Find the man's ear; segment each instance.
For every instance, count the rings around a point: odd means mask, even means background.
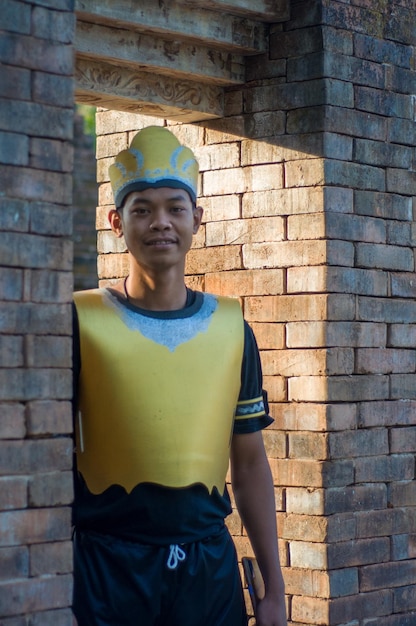
[[[109,211],[108,218],[112,230],[118,238],[122,237],[123,233],[122,224],[122,220],[119,211],[113,209]]]
[[[203,209],[201,206],[197,206],[193,211],[194,226],[193,227],[193,234],[196,234],[201,224],[202,220],[203,213]]]

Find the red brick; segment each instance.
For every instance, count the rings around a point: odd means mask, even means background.
[[[72,193],[72,179],[70,175],[66,173],[45,171],[28,168],[9,166],[5,165],[2,169],[3,171],[2,178],[4,186],[4,192],[10,196],[29,200],[47,202],[55,202],[61,204],[69,204]]]
[[[72,432],[72,406],[70,402],[58,402],[51,400],[35,401],[29,402],[26,406],[26,414],[28,433],[31,435],[49,435],[68,434]]]
[[[387,490],[385,484],[376,484],[352,486],[337,488],[328,488],[325,493],[325,510],[326,514],[331,515],[337,513],[387,508]]]
[[[357,536],[357,525],[356,514],[352,512],[347,512],[331,516],[328,518],[328,543],[335,543],[341,541],[355,540]]]
[[[4,626],[27,626],[27,620],[25,616],[21,617],[16,617],[6,618],[2,620],[1,625]],[[70,626],[69,623],[68,626]]]
[[[24,267],[43,268],[51,270],[70,270],[72,262],[72,242],[54,237],[43,237],[39,235],[26,234],[23,236],[16,233],[0,233],[0,262],[5,265]]]
[[[17,403],[0,403],[0,439],[19,439],[24,437],[26,432],[24,410],[25,408],[23,404]]]
[[[413,454],[391,454],[383,456],[362,457],[355,460],[356,483],[381,482],[393,482],[397,480],[404,480],[411,479],[414,475],[414,458]]]
[[[284,277],[283,271],[278,269],[262,269],[264,270],[222,271],[215,273],[206,273],[205,280],[206,290],[212,293],[235,296],[262,295],[282,293]]]
[[[415,502],[416,494],[416,481],[405,481],[397,481],[390,485],[389,494],[389,505],[396,507],[413,507]]]
[[[392,563],[378,563],[375,565],[369,565],[360,569],[360,589],[365,592],[380,589],[384,589],[386,585],[385,581],[389,579],[389,587],[402,587],[416,583],[416,574],[413,560],[409,560]]]
[[[18,301],[22,299],[23,287],[23,272],[21,269],[11,268],[0,268],[0,287],[4,300],[9,300]]]
[[[326,599],[305,596],[294,596],[292,599],[292,610],[291,615],[292,619],[296,624],[298,620],[301,624],[329,624],[329,603]]]
[[[325,319],[327,310],[327,297],[324,295],[310,295],[288,296],[267,296],[249,297],[245,299],[245,316],[248,322],[284,322],[302,319],[314,319],[321,320]]]
[[[402,611],[410,612],[410,616],[411,614],[414,618],[414,612],[416,608],[416,589],[415,584],[399,588],[394,590],[394,603],[393,607],[395,612]]]
[[[311,542],[325,542],[327,539],[327,532],[328,520],[321,516],[292,514],[286,515],[283,521],[279,525],[279,533],[281,537],[290,541],[293,540]]]
[[[414,508],[389,508],[385,510],[372,510],[357,512],[355,518],[358,538],[381,536],[390,536],[396,534],[410,533],[414,530],[416,518],[416,513]]]
[[[263,376],[263,386],[266,391],[268,395],[269,407],[271,415],[276,419],[276,410],[271,403],[282,402],[287,401],[287,396],[286,381],[284,377],[274,376]]]
[[[72,43],[75,35],[75,16],[72,12],[67,10],[69,5],[61,1],[61,5],[55,5],[56,10],[52,11],[40,6],[35,6],[32,15],[32,22],[33,34],[38,37],[63,43]]]
[[[199,163],[199,168],[200,172],[211,170],[217,170],[238,167],[240,164],[240,151],[238,142],[229,142],[221,145],[209,146],[202,146],[195,149],[196,157]]]
[[[62,438],[15,441],[0,441],[0,475],[29,474],[39,472],[48,472],[56,470],[63,470],[72,468],[73,440],[68,437],[60,437]]]
[[[386,324],[377,323],[340,321],[336,322],[324,321],[318,321],[314,322],[290,322],[286,324],[287,334],[287,346],[291,348],[308,348],[326,346],[371,347],[376,347],[370,354],[376,354],[386,342]]]
[[[370,402],[362,404],[359,409],[359,423],[360,427],[389,426],[395,425],[399,426],[416,424],[416,401],[401,399],[403,400],[376,402]]]
[[[129,267],[128,257],[127,254],[113,254],[109,255],[99,255],[98,260],[98,277],[102,279],[119,278],[128,275]]]
[[[27,489],[28,485],[28,481],[27,477],[10,476],[0,477],[0,510],[5,510],[22,509],[27,507],[28,497]]]
[[[254,192],[248,191],[243,195],[242,204],[242,216],[245,218],[265,216],[284,215],[290,215],[299,213],[307,213],[322,212],[324,208],[324,191],[320,188],[292,188],[279,190]],[[263,158],[269,160],[270,156],[268,155]],[[256,150],[256,144],[253,148],[250,141],[251,148]]]
[[[290,377],[296,376],[317,375],[325,374],[332,375],[353,374],[353,353],[352,349],[344,348],[330,348],[321,350],[317,349],[291,350],[267,350],[261,352],[261,356],[264,374],[269,375],[280,375]]]
[[[187,255],[186,270],[186,274],[210,273],[222,270],[233,270],[242,269],[241,246],[234,245],[228,246],[217,246],[204,249],[191,249]]]
[[[258,346],[260,350],[265,349],[280,349],[284,348],[285,336],[284,332],[285,328],[283,324],[271,323],[252,323],[251,326],[257,341]]]
[[[31,72],[28,69],[2,65],[2,79],[0,87],[0,96],[7,98],[14,98],[17,92],[21,98],[29,100],[31,93],[31,80],[30,76]],[[25,6],[22,2],[21,7]]]
[[[329,449],[331,458],[345,458],[343,459],[358,457],[375,456],[383,454],[389,454],[389,447],[388,432],[384,429],[378,429],[349,431],[329,434]]]
[[[72,232],[72,206],[68,207],[58,206],[51,203],[41,201],[39,202],[31,202],[30,231],[35,234],[61,236],[71,236]],[[50,279],[54,284],[54,278],[49,272]]]
[[[31,626],[76,626],[75,618],[73,616],[71,608],[64,608],[48,611],[42,611],[31,615]]]
[[[0,336],[0,367],[9,368],[20,367],[24,365],[23,342],[23,337],[2,335],[4,336]]]
[[[329,587],[328,574],[325,572],[319,572],[303,569],[305,568],[284,568],[283,573],[285,584],[285,590],[288,595],[303,596],[328,597],[329,593]]]
[[[328,565],[329,569],[336,569],[342,567],[349,567],[377,563],[381,569],[383,563],[389,560],[390,556],[390,540],[387,536],[374,538],[343,542],[338,542],[328,546]],[[371,590],[368,588],[363,588],[360,584],[360,589],[364,591]]]
[[[336,402],[356,402],[383,399],[387,400],[389,396],[389,377],[380,375],[360,375],[358,376],[304,376],[294,377],[289,379],[289,400],[296,401],[323,402],[323,401]]]
[[[96,156],[97,160],[107,157],[115,157],[120,151],[128,148],[128,136],[126,132],[116,133],[115,132],[110,135],[98,135],[96,139]]]
[[[280,241],[284,239],[284,220],[280,217],[274,217],[245,219],[212,222],[206,224],[206,246],[239,244],[255,242]]]
[[[73,168],[73,150],[71,146],[61,141],[56,141],[52,139],[48,139],[32,138],[30,145],[30,166],[34,168],[59,172],[72,172]],[[55,97],[62,97],[62,86],[59,90],[55,89],[60,79],[66,87],[66,98],[73,97],[71,81],[65,78],[53,76],[53,84],[50,84],[51,79],[42,87],[47,89],[49,100],[51,92],[56,91]],[[44,75],[36,74],[44,83],[45,81]],[[39,80],[35,81],[35,90],[39,84]]]
[[[32,400],[54,398],[62,400],[70,399],[72,395],[72,375],[70,369],[32,369],[15,368],[0,370],[0,399],[13,401],[20,400]]]
[[[240,115],[241,116],[236,116],[209,121],[205,126],[206,132],[206,144],[214,144],[223,143],[231,141],[235,141],[236,137],[244,137],[245,133],[244,124],[244,116]]]
[[[0,584],[0,605],[2,608],[2,614],[6,617],[34,611],[42,611],[46,609],[55,609],[67,607],[71,604],[72,596],[72,575],[62,575],[60,576],[55,576],[9,582]]]
[[[226,220],[234,220],[240,218],[240,196],[236,194],[232,195],[202,197],[197,201],[203,208],[203,223]]]
[[[290,459],[269,459],[274,480],[276,485],[292,487],[310,487],[311,489],[321,487],[323,483],[322,470],[321,464],[313,460],[305,459],[306,460]]]
[[[5,43],[2,49],[2,61],[8,64],[45,71],[49,72],[53,74],[71,75],[73,68],[73,60],[72,47],[68,45],[56,44],[49,40],[45,40],[21,34],[5,33]]]
[[[33,507],[58,506],[71,504],[73,499],[73,475],[72,471],[58,471],[43,474],[39,473],[29,479],[29,505]]]
[[[354,252],[352,244],[348,242],[337,242],[337,244],[320,240],[312,240],[308,241],[287,241],[252,243],[243,244],[243,255],[245,267],[250,268],[275,267],[290,267],[316,265],[320,265],[324,263],[329,263],[333,265],[352,265]]]
[[[26,303],[3,302],[0,306],[1,313],[0,320],[0,332],[7,334],[26,334],[29,330],[34,334],[70,335],[72,331],[72,314],[70,305],[62,305],[46,304],[42,306]]]
[[[30,548],[30,576],[38,576],[56,574],[64,574],[72,572],[73,562],[73,548],[72,541],[60,541],[60,542],[41,544],[33,544]]]
[[[31,270],[29,275],[30,289],[30,300],[33,302],[56,303],[66,303],[71,302],[73,289],[73,277],[71,272],[60,272],[56,271],[52,272],[48,270]]]
[[[233,509],[232,513],[226,518],[226,524],[229,531],[232,536],[242,536],[242,524],[241,519],[237,511],[238,510]]]
[[[27,335],[25,338],[26,367],[47,367],[70,368],[72,365],[72,339],[69,337],[45,336]]]
[[[0,581],[7,581],[13,579],[29,577],[29,550],[24,546],[17,547],[0,548]]]
[[[69,540],[71,533],[71,509],[62,507],[61,508],[20,510],[11,512],[4,512],[0,513],[0,527],[1,531],[0,540],[2,546],[12,546],[53,541],[58,541]]]
[[[326,434],[317,433],[297,432],[297,433],[288,433],[289,453],[289,457],[296,459],[309,459],[324,460],[328,458],[328,435]]]
[[[14,133],[0,132],[0,161],[5,164],[20,166],[25,166],[29,165],[29,141],[27,136]]]
[[[327,548],[326,544],[317,542],[295,541],[291,541],[289,546],[290,552],[290,562],[295,568],[304,567],[305,569],[318,570],[326,570],[328,566],[327,557]]]
[[[403,373],[399,374],[392,374],[390,378],[391,380],[391,399],[416,399],[416,375],[412,373],[410,374]]]
[[[4,231],[21,232],[29,232],[29,216],[30,218],[29,202],[15,198],[0,198],[0,230]]]
[[[390,615],[392,611],[392,592],[389,588],[378,591],[365,593],[360,593],[353,596],[348,596],[344,598],[338,598],[331,601],[330,614],[331,624],[337,624],[346,623],[355,619],[358,614],[361,619],[369,617]]]
[[[266,451],[269,458],[285,458],[286,454],[286,437],[284,433],[276,431],[266,429],[263,433],[263,438]]]

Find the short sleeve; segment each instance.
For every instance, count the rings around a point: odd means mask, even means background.
[[[252,330],[246,321],[244,321],[244,350],[241,375],[241,384],[240,393],[237,405],[234,426],[234,433],[239,434],[250,433],[263,429],[271,424],[273,420],[268,414],[269,409],[267,399],[267,394],[263,388],[263,381],[260,357],[255,337]]]

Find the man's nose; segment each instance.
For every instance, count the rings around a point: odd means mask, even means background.
[[[156,230],[163,230],[170,229],[171,227],[170,215],[167,211],[159,210],[154,212],[150,226],[151,229]]]

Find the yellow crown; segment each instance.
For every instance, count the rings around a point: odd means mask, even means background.
[[[168,187],[184,189],[190,194],[192,201],[196,202],[199,166],[192,150],[180,144],[177,138],[167,128],[156,126],[149,126],[138,132],[133,139],[129,148],[120,152],[109,169],[109,174],[116,207],[120,208],[126,196],[133,191],[139,191],[151,187]]]

